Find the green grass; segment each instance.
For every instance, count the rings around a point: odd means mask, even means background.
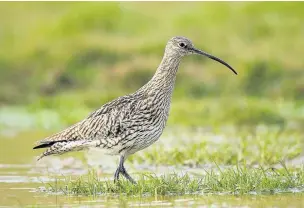
[[[12,141],[0,139],[3,145],[8,155],[14,149],[14,158],[22,158],[23,148],[31,142],[39,139],[78,121],[103,104],[117,97],[134,91],[144,84],[153,74],[161,59],[166,41],[173,36],[180,35],[188,36],[196,46],[225,60],[237,70],[239,75],[235,76],[225,67],[205,58],[196,56],[184,58],[178,73],[167,129],[157,144],[128,158],[128,162],[161,165],[192,166],[199,167],[204,164],[235,165],[239,164],[254,165],[270,165],[299,156],[303,148],[304,113],[303,108],[304,89],[303,50],[304,46],[303,13],[304,4],[293,2],[150,2],[143,3],[135,2],[114,3],[96,2],[77,3],[15,2],[0,2],[0,84],[0,133],[11,135],[20,130],[24,136],[18,136]],[[103,182],[93,174],[74,180],[68,180],[51,189],[55,192],[62,191],[68,194],[94,195],[107,193],[135,195],[145,194],[156,195],[195,193],[248,193],[252,191],[260,193],[301,188],[303,181],[302,169],[288,172],[284,169],[275,171],[270,170],[237,168],[220,171],[208,171],[204,176],[194,177],[187,175],[168,175],[159,177],[139,174],[139,184],[134,186],[124,181],[118,187],[111,182]],[[30,152],[26,153],[32,157],[34,153]],[[24,132],[33,131],[28,135]]]
[[[301,100],[303,96],[303,73],[302,50],[304,46],[303,36],[304,32],[301,26],[304,17],[302,12],[304,4],[300,2],[205,2],[135,3],[131,2],[121,3],[90,2],[80,3],[2,2],[0,8],[0,21],[1,29],[0,42],[2,50],[0,52],[0,104],[38,104],[43,100],[46,108],[53,99],[61,99],[63,94],[72,94],[73,100],[69,103],[79,103],[79,96],[85,102],[95,102],[97,93],[101,101],[105,97],[130,93],[142,85],[154,72],[161,59],[166,42],[171,36],[184,35],[192,39],[196,46],[222,58],[232,65],[240,74],[235,77],[229,70],[219,64],[201,57],[186,57],[178,74],[175,98],[191,98],[200,99],[207,96],[241,96],[245,95],[275,99],[283,97],[290,100]]]
[[[298,156],[302,153],[304,137],[302,131],[290,130],[284,130],[279,128],[260,125],[256,128],[224,128],[212,131],[205,129],[196,129],[188,130],[184,128],[178,129],[171,129],[167,131],[160,141],[147,149],[139,152],[133,155],[128,159],[132,163],[141,163],[153,165],[168,165],[197,167],[201,167],[206,164],[210,164],[214,162],[225,165],[236,165],[240,163],[250,165],[258,164],[263,165],[277,164],[282,160],[289,160]]]
[[[264,165],[275,164],[282,160],[290,160],[302,154],[304,142],[303,131],[303,118],[301,105],[298,106],[292,102],[281,101],[273,103],[267,100],[243,98],[235,100],[231,99],[178,100],[173,103],[167,127],[158,142],[147,148],[129,157],[127,161],[131,163],[157,165],[199,166],[216,162],[222,165],[234,165],[241,163],[252,165],[257,164]],[[33,142],[56,132],[86,117],[92,109],[83,106],[79,108],[75,103],[70,109],[67,102],[57,102],[59,110],[35,108],[19,108],[9,107],[0,109],[0,130],[9,134],[14,134],[20,130],[26,139],[19,140],[18,133],[14,142],[2,144],[13,146],[16,151],[22,153],[19,148],[23,148],[22,143],[31,146]],[[45,132],[39,136],[34,135],[39,132]],[[28,131],[30,136],[26,136]],[[21,122],[14,122],[16,120]]]
[[[279,169],[267,168],[254,168],[238,167],[234,168],[209,170],[202,170],[202,176],[190,176],[187,174],[170,174],[158,176],[151,174],[138,174],[137,184],[134,185],[127,181],[122,179],[117,185],[111,179],[107,180],[99,178],[93,170],[87,175],[74,179],[67,177],[62,181],[58,180],[54,183],[47,185],[50,192],[57,193],[59,192],[66,195],[76,195],[87,196],[108,195],[147,196],[170,195],[178,195],[193,194],[197,195],[204,194],[265,194],[270,194],[284,192],[303,192],[304,184],[304,175],[303,168],[294,170],[289,170],[285,168]]]

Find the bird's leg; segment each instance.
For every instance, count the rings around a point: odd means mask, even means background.
[[[116,183],[119,179],[120,169],[120,165],[115,172],[114,177],[114,183]]]
[[[127,180],[129,180],[131,183],[136,184],[135,180],[128,174],[124,166],[124,164],[122,164],[122,165],[121,169],[122,167],[121,172]]]
[[[119,179],[119,175],[121,172],[123,176],[132,183],[134,184],[136,183],[134,179],[132,179],[132,178],[127,172],[124,166],[125,157],[123,156],[121,156],[120,159],[119,165],[114,175],[114,182],[117,182]]]
[[[114,179],[114,183],[116,183],[119,179],[119,175],[122,169],[124,161],[124,157],[122,155],[120,158],[119,165],[116,171],[115,170]]]

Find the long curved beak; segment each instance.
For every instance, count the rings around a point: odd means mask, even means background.
[[[195,48],[191,48],[190,50],[194,53],[201,55],[203,55],[220,63],[226,66],[227,67],[237,75],[237,72],[228,64],[224,61],[214,56],[202,51]]]

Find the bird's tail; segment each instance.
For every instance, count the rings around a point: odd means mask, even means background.
[[[45,156],[43,152],[37,159],[38,162],[40,160]]]
[[[50,155],[59,155],[63,154],[67,152],[76,151],[78,151],[89,148],[89,147],[94,145],[97,142],[95,141],[77,140],[79,141],[63,141],[53,142],[52,144],[48,145],[41,144],[40,146],[37,146],[33,149],[43,148],[47,147],[49,148],[38,157],[37,161],[41,160],[44,157]]]

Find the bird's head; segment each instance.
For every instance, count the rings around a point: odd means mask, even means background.
[[[167,55],[170,55],[182,57],[188,55],[193,54],[197,54],[205,56],[218,62],[224,65],[234,72],[236,74],[238,73],[228,64],[222,60],[216,57],[205,52],[195,48],[191,41],[187,38],[179,36],[178,36],[170,39],[167,44],[165,50]]]

